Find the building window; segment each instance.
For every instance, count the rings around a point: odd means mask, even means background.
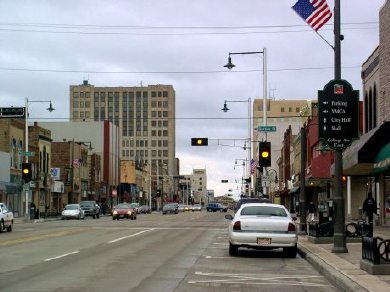
[[[290,106],[289,108],[289,112],[292,112],[292,108]]]
[[[73,108],[79,108],[79,102],[77,101],[73,101]]]
[[[298,107],[296,107],[296,113],[299,113],[300,112],[300,108]]]
[[[285,112],[285,108],[283,107],[281,107],[281,112]]]

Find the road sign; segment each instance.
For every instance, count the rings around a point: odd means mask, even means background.
[[[173,179],[185,179],[185,176],[179,175],[175,175],[174,174]]]
[[[270,176],[266,175],[262,175],[261,178],[262,181],[270,182]]]
[[[318,113],[319,139],[322,139],[331,149],[338,150],[343,150],[351,144],[354,139],[358,138],[359,112],[359,94],[358,90],[353,90],[352,86],[345,80],[331,80],[324,88],[324,90],[318,91]]]
[[[30,187],[30,185],[28,182],[27,184],[23,184],[23,191],[29,191]]]
[[[35,152],[31,151],[19,151],[18,154],[20,156],[35,156]]]
[[[25,108],[23,107],[3,107],[5,108],[0,108],[0,118],[25,118]]]
[[[276,132],[276,126],[258,126],[257,129],[257,131],[262,132]]]

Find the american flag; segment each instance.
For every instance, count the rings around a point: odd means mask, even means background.
[[[254,175],[257,165],[257,161],[253,159],[251,159],[250,170],[252,175],[253,173]]]
[[[316,31],[317,31],[332,17],[332,13],[326,1],[327,0],[298,0],[296,4],[292,7],[297,13],[300,16]]]

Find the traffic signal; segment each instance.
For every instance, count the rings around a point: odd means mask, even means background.
[[[208,138],[191,138],[191,146],[208,146]]]
[[[262,168],[271,166],[271,142],[259,142],[259,166]]]
[[[23,179],[25,183],[29,183],[32,179],[32,168],[31,163],[22,163],[22,179]]]

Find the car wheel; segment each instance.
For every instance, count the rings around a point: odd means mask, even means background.
[[[13,226],[12,222],[7,228],[7,232],[12,232]]]
[[[0,233],[2,233],[4,229],[4,222],[2,221],[0,221]]]
[[[92,215],[93,219],[95,219],[95,215]]]
[[[291,258],[296,258],[297,252],[297,247],[296,245],[293,247],[289,247],[283,248],[283,252],[286,257]]]
[[[64,220],[66,218],[62,217],[61,216],[61,220]]]
[[[98,215],[97,213],[96,218],[99,219],[100,217],[99,213]]]
[[[238,254],[238,246],[236,245],[234,245],[229,242],[229,255],[232,256],[237,256]]]
[[[112,217],[112,220],[115,220],[115,217]]]
[[[118,222],[120,218],[119,217],[115,218],[117,219]]]

